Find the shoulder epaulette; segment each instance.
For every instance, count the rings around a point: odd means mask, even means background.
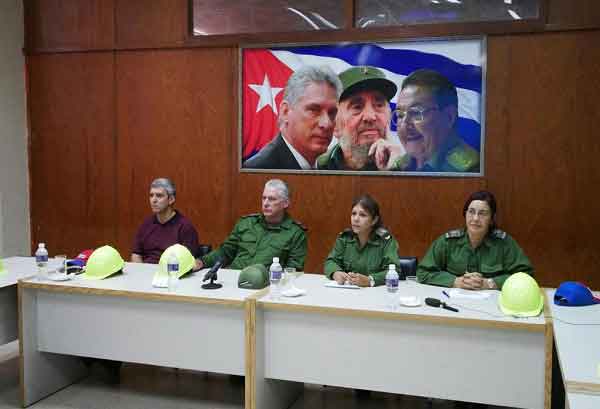
[[[376,229],[375,234],[379,237],[385,240],[389,240],[391,237],[391,235],[388,230],[382,227],[380,227]]]
[[[307,228],[307,227],[300,222],[296,220],[292,219],[292,223],[298,226],[305,231],[309,230]]]
[[[500,229],[494,229],[494,230],[491,235],[496,238],[502,239],[502,240],[506,238],[507,234],[507,233]]]
[[[455,230],[451,230],[445,233],[445,237],[446,239],[455,238],[460,238],[464,236],[465,232],[463,229],[453,229]]]
[[[241,215],[242,220],[244,218],[257,217],[262,215],[259,213],[252,213],[254,214],[250,214],[242,216]]]
[[[446,157],[448,163],[453,167],[459,171],[463,172],[471,170],[479,166],[479,153],[474,149],[464,143],[463,143],[458,146],[454,148],[449,151]]]
[[[342,237],[343,236],[352,236],[354,234],[352,229],[350,228],[346,228],[346,229],[341,232],[340,232],[338,236]]]

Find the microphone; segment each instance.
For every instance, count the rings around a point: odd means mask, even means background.
[[[202,289],[217,289],[222,287],[222,284],[215,283],[214,281],[217,280],[217,271],[225,264],[225,260],[223,258],[219,258],[216,262],[205,275],[202,282],[210,280],[210,282],[202,285]]]
[[[214,281],[215,280],[217,279],[217,272],[221,267],[223,264],[223,260],[219,258],[216,262],[205,275],[202,281],[206,281],[210,279]]]
[[[436,308],[441,308],[439,307],[455,312],[459,312],[459,310],[453,307],[449,306],[444,302],[436,298],[425,298],[425,303],[429,306]]]

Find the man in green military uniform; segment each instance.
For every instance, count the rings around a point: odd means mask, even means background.
[[[372,234],[364,247],[360,249],[359,239],[350,227],[339,234],[334,247],[325,262],[325,275],[330,279],[334,279],[333,276],[336,271],[355,272],[372,277],[372,286],[376,286],[385,284],[385,278],[389,264],[401,265],[398,258],[398,246],[397,242],[385,228],[379,227]]]
[[[286,210],[289,206],[289,190],[285,182],[278,179],[271,179],[265,185],[262,197],[262,213],[242,217],[236,224],[231,233],[219,248],[201,258],[201,268],[213,266],[217,260],[224,260],[224,265],[233,269],[241,269],[254,264],[271,265],[273,257],[279,257],[281,264],[285,267],[294,267],[298,270],[303,270],[307,247],[306,235],[304,226],[290,217]]]
[[[461,139],[456,130],[458,114],[458,96],[455,86],[445,77],[436,71],[425,69],[419,69],[407,76],[402,83],[397,102],[397,106],[392,119],[396,122],[398,135],[402,146],[384,141],[378,142],[372,149],[375,153],[375,160],[378,168],[396,171],[451,172],[467,173],[480,171],[480,153]]]
[[[387,79],[382,71],[374,67],[366,66],[358,66],[347,69],[339,74],[339,78],[343,86],[343,91],[340,95],[334,133],[338,139],[338,143],[317,158],[316,169],[333,170],[378,171],[370,151],[371,147],[377,140],[385,140],[388,135],[388,130],[391,117],[391,109],[389,103],[396,93],[397,87],[393,82]]]
[[[533,268],[530,261],[513,238],[505,232],[497,228],[495,224],[496,203],[495,198],[490,192],[480,191],[472,194],[463,207],[466,225],[464,229],[451,230],[435,240],[419,264],[417,271],[417,276],[420,283],[449,287],[456,287],[474,290],[487,289],[501,289],[506,279],[512,274],[519,272],[533,274]]]

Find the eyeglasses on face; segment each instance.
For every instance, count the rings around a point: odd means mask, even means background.
[[[432,111],[439,110],[439,107],[431,107],[427,108],[418,106],[414,106],[406,110],[397,109],[393,112],[392,119],[392,124],[397,125],[404,121],[409,121],[413,123],[418,123],[424,121],[426,114]]]
[[[481,218],[490,216],[490,211],[486,210],[478,210],[471,208],[470,207],[467,211],[467,214],[472,217],[476,216],[476,215]]]

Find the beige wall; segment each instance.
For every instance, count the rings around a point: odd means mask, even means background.
[[[26,116],[24,64],[24,57],[22,51],[24,41],[23,16],[23,9],[21,0],[1,0],[0,5],[0,255],[4,257],[20,254],[30,254],[29,194]]]

